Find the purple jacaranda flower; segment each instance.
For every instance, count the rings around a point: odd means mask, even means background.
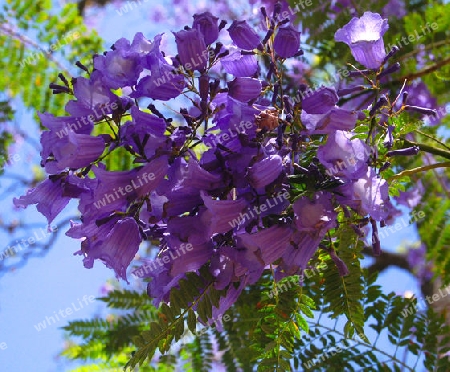
[[[287,275],[292,275],[299,274],[302,270],[306,269],[308,263],[318,249],[318,247],[324,236],[323,234],[313,234],[309,232],[304,232],[298,231],[293,233],[291,238],[293,245],[291,244],[286,250],[282,257],[282,262],[280,266]]]
[[[76,239],[82,240],[81,250],[74,253],[74,255],[84,255],[88,250],[93,249],[104,241],[106,237],[111,231],[116,223],[120,220],[120,216],[113,216],[99,224],[94,220],[86,222],[78,223],[70,221],[71,226],[65,235],[70,237]]]
[[[339,99],[339,97],[334,88],[323,87],[319,89],[314,91],[308,91],[302,94],[302,108],[306,113],[311,114],[324,114],[330,111],[335,106]]]
[[[150,298],[153,298],[153,302],[154,306],[158,306],[162,302],[170,302],[170,292],[172,288],[176,287],[181,279],[185,277],[185,273],[177,275],[178,276],[174,277],[170,274],[170,269],[164,266],[160,266],[157,270],[150,271],[146,277],[149,277],[153,279],[147,284],[147,293]]]
[[[211,259],[210,265],[209,269],[211,273],[215,278],[214,286],[217,290],[221,290],[226,288],[231,281],[233,277],[234,270],[234,266],[233,261],[226,257],[222,255],[216,254]]]
[[[261,81],[257,79],[246,77],[237,77],[232,81],[228,83],[229,92],[229,96],[239,101],[244,102],[248,102],[255,99],[259,97],[262,88]]]
[[[151,76],[146,76],[141,79],[136,87],[136,90],[129,96],[133,98],[145,97],[149,97],[156,100],[166,101],[179,96],[182,92],[186,84],[183,76],[175,73],[175,68],[167,63],[161,63],[152,66],[152,71]]]
[[[156,45],[152,42],[148,40],[144,37],[143,33],[139,32],[137,33],[136,33],[131,44],[130,51],[134,53],[137,53],[140,57],[144,57],[145,56],[149,53],[151,53],[154,48],[159,48],[159,45]]]
[[[253,28],[244,20],[240,21],[234,20],[230,27],[228,29],[229,34],[234,43],[240,48],[246,50],[252,50],[262,45],[260,38]]]
[[[319,147],[317,151],[317,156],[322,164],[327,168],[326,174],[340,176],[344,176],[350,179],[358,179],[367,172],[367,161],[371,152],[370,148],[360,139],[350,139],[354,136],[351,132],[337,131],[328,135],[327,143],[324,145]]]
[[[201,71],[206,69],[208,58],[208,53],[203,35],[197,28],[187,30],[182,30],[174,33],[179,57],[183,67],[187,70],[194,70]]]
[[[208,211],[205,217],[209,226],[208,233],[211,236],[218,233],[224,233],[232,229],[234,227],[229,222],[232,221],[239,216],[239,215],[248,205],[247,201],[243,199],[231,200],[215,200],[202,191],[201,196]]]
[[[206,208],[202,206],[199,209],[199,215],[189,215],[177,216],[170,219],[167,223],[167,230],[168,236],[175,236],[181,241],[185,242],[189,242],[193,244],[203,243],[209,241],[210,237],[208,233],[206,225],[202,219],[202,215],[206,212]]]
[[[183,76],[177,73],[174,66],[170,65],[164,58],[162,54],[159,50],[162,38],[162,34],[156,35],[152,43],[152,49],[146,56],[146,62],[145,66],[151,71],[151,75],[141,78],[136,87],[136,90],[129,96],[133,98],[148,97],[153,99],[166,101],[179,96],[182,92],[186,84]]]
[[[216,41],[219,35],[218,17],[213,16],[210,12],[206,12],[193,15],[194,21],[192,27],[198,29],[204,37],[204,40],[207,45],[211,44]]]
[[[244,246],[253,251],[259,250],[259,251],[264,262],[267,265],[271,264],[283,255],[290,244],[291,236],[292,232],[290,228],[284,227],[272,226],[272,227],[263,229],[253,234],[247,234],[247,233],[239,235]]]
[[[166,216],[177,216],[184,213],[193,211],[197,207],[202,204],[202,200],[198,189],[193,187],[189,187],[182,185],[176,187],[168,190],[164,188],[167,183],[166,182],[162,182],[159,188],[161,193],[162,191],[168,200],[164,205],[164,211]]]
[[[245,277],[240,280],[239,286],[237,287],[230,285],[225,296],[221,297],[219,301],[219,308],[213,307],[212,310],[212,318],[207,320],[209,325],[215,324],[218,331],[221,332],[224,330],[222,322],[222,317],[229,308],[236,302],[243,290],[249,283],[248,277]]]
[[[242,144],[236,138],[239,133],[245,133],[249,139],[253,139],[255,137],[256,133],[255,115],[259,114],[259,110],[252,106],[233,98],[229,95],[225,93],[219,93],[213,101],[213,105],[217,107],[224,107],[224,109],[218,111],[214,117],[214,121],[217,125],[213,129],[219,129],[228,134],[228,139],[222,136],[220,140],[213,139],[208,143],[215,144],[220,143],[224,141],[227,142],[227,147],[238,152]],[[230,142],[227,141],[231,138]]]
[[[74,198],[79,198],[85,195],[92,195],[92,190],[97,187],[97,180],[86,177],[79,177],[74,174],[70,172],[65,179],[65,183],[63,183],[63,196]]]
[[[28,190],[27,193],[19,198],[14,198],[13,202],[16,207],[25,208],[32,204],[37,204],[37,210],[46,217],[49,225],[55,218],[65,207],[70,202],[70,197],[66,197],[62,195],[63,191],[62,182],[64,181],[60,178],[48,179],[42,182],[34,188]]]
[[[390,0],[384,7],[381,12],[384,18],[385,17],[395,17],[401,19],[407,14],[407,13],[404,0]]]
[[[339,258],[333,248],[329,252],[331,258],[335,264],[338,269],[339,275],[341,276],[345,276],[349,274],[349,271],[346,264],[345,263],[341,258]]]
[[[331,194],[324,192],[317,192],[312,200],[306,197],[299,198],[293,205],[294,212],[296,217],[295,224],[299,231],[311,233],[318,235],[322,235],[331,228],[336,225],[336,219],[337,215],[331,202]]]
[[[389,27],[386,19],[383,19],[379,14],[370,12],[365,12],[361,18],[354,17],[349,23],[335,33],[335,40],[346,43],[350,47],[352,54],[357,61],[367,68],[372,69],[379,68],[386,55],[383,38],[382,37]]]
[[[166,129],[166,123],[164,119],[160,118],[155,115],[143,112],[136,107],[132,107],[130,111],[131,111],[131,115],[136,126],[147,133],[153,135],[157,137],[163,137]]]
[[[127,279],[126,271],[137,252],[142,239],[140,235],[139,228],[135,220],[131,216],[117,222],[101,244],[96,245],[94,249],[90,249],[86,252],[82,252],[85,254],[84,263],[85,267],[92,268],[95,259],[99,259],[103,261],[107,267],[111,268],[116,272],[116,277],[121,278],[128,282]]]
[[[83,222],[93,219],[99,219],[108,216],[111,212],[116,211],[125,212],[130,202],[137,198],[136,192],[132,189],[130,194],[125,191],[126,186],[131,184],[131,180],[137,180],[137,170],[125,171],[107,171],[102,164],[92,169],[95,175],[96,185],[92,192],[83,194],[80,198],[79,209],[83,216]]]
[[[374,220],[379,221],[387,218],[392,207],[388,193],[388,184],[385,180],[380,178],[373,169],[370,168],[365,175],[353,183],[352,187],[353,191],[353,199],[359,202],[362,216],[369,214]]]
[[[280,57],[285,58],[293,57],[299,51],[300,45],[300,32],[295,29],[292,25],[285,27],[279,28],[275,37],[273,46],[275,51]]]
[[[302,123],[310,134],[329,134],[333,133],[337,130],[346,131],[350,131],[354,129],[358,116],[357,112],[344,109],[336,106],[331,109],[330,111],[325,114],[308,114],[304,111],[302,111],[301,116]]]
[[[433,266],[432,262],[427,262],[426,255],[426,247],[423,243],[418,246],[410,246],[407,252],[407,260],[410,267],[414,272],[417,278],[423,283],[431,279],[433,275],[432,270],[432,266]]]
[[[47,172],[53,174],[60,172],[66,169],[66,168],[75,169],[86,167],[98,159],[105,149],[105,141],[101,136],[95,137],[85,134],[77,134],[70,130],[69,129],[68,135],[57,141],[54,141],[55,139],[51,132],[44,132],[41,137],[41,141],[43,148],[47,146],[52,150],[46,149],[46,153],[50,151],[53,155],[54,160],[43,159],[42,163],[45,167]]]
[[[408,104],[414,106],[432,109],[437,109],[437,101],[435,97],[433,97],[427,86],[424,82],[420,80],[421,81],[415,81],[412,85],[407,86],[408,94]]]
[[[214,252],[213,244],[210,240],[206,242],[200,242],[188,243],[184,246],[181,246],[182,243],[174,248],[173,248],[167,252],[161,252],[160,255],[166,255],[168,254],[171,259],[171,267],[170,272],[172,276],[175,276],[183,274],[187,272],[192,272],[199,269],[210,260]]]
[[[218,188],[222,185],[222,176],[220,173],[214,174],[206,170],[201,166],[199,162],[192,158],[190,158],[186,169],[186,173],[184,174],[183,183],[186,186],[195,188],[199,190],[212,190]]]
[[[111,113],[118,101],[118,97],[111,92],[109,87],[107,87],[103,81],[103,75],[100,71],[96,70],[91,73],[90,78],[77,77],[79,78],[74,79],[73,86],[74,95],[78,100],[71,100],[66,104],[65,109],[70,115],[77,117],[85,117],[89,118],[89,121],[99,121],[103,119],[104,115]]]
[[[278,155],[271,155],[255,163],[248,171],[248,176],[249,182],[253,187],[258,188],[264,187],[268,185],[274,181],[278,178],[283,169],[282,162],[282,158]]]
[[[234,276],[239,278],[244,276],[248,278],[248,284],[253,284],[258,281],[266,266],[258,254],[252,249],[246,248],[242,243],[240,236],[242,234],[237,234],[237,245],[233,247],[231,246],[224,246],[220,247],[219,253],[229,258],[234,264]]]
[[[235,51],[224,57],[220,59],[221,64],[226,72],[236,77],[248,77],[252,76],[257,72],[258,68],[258,63],[255,55],[243,55],[239,50],[235,50]]]
[[[170,167],[167,173],[168,179],[163,180],[158,187],[157,191],[160,195],[164,195],[169,199],[163,208],[167,216],[176,216],[191,211],[199,205],[204,204],[200,195],[200,190],[208,191],[219,188],[222,184],[222,176],[219,174],[213,174],[202,168],[197,160],[190,158],[188,164],[184,159],[177,158]]]
[[[166,151],[171,148],[171,144],[168,138],[164,134],[166,127],[166,122],[162,119],[154,115],[143,112],[136,107],[131,107],[131,115],[133,120],[126,123],[120,127],[120,136],[122,145],[129,146],[138,154],[147,158],[152,158],[157,151]]]
[[[94,126],[94,120],[89,120],[89,117],[73,117],[69,116],[55,117],[54,115],[46,113],[41,113],[37,112],[42,125],[44,126],[54,133],[52,137],[52,141],[56,141],[61,138],[67,135],[69,130],[82,134],[90,134]],[[42,153],[47,154],[43,157],[47,158],[51,151],[47,153],[43,149]]]
[[[406,206],[410,208],[415,208],[421,201],[425,190],[422,182],[419,179],[410,190],[406,191],[400,191],[400,195],[395,197],[394,198],[398,204]]]
[[[106,53],[106,55],[99,55],[94,58],[94,68],[102,72],[105,85],[114,89],[135,85],[143,68],[140,63],[141,59],[138,53],[132,51],[130,43],[127,39],[123,38],[114,43],[113,50]]]
[[[87,195],[80,199],[79,209],[85,218],[99,218],[107,216],[111,211],[121,211],[125,212],[127,207],[138,198],[146,195],[157,188],[167,173],[168,165],[168,160],[166,155],[153,160],[142,167],[127,171],[108,171],[100,167],[93,167],[93,171],[96,177],[97,185],[93,191],[92,195]]]
[[[137,196],[140,197],[147,195],[152,191],[156,189],[159,185],[166,175],[169,167],[168,160],[168,156],[161,156],[152,160],[137,170],[137,179],[134,183],[131,179],[131,185],[136,191]]]

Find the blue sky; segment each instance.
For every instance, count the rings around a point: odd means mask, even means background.
[[[63,334],[59,328],[65,325],[67,321],[82,318],[88,318],[104,310],[98,302],[89,303],[80,308],[80,300],[83,304],[83,296],[99,296],[99,288],[114,274],[100,262],[96,262],[93,269],[88,270],[83,267],[81,256],[72,255],[79,249],[79,242],[64,236],[65,228],[59,235],[49,253],[44,258],[31,258],[25,267],[0,277],[0,371],[5,372],[53,372],[66,371],[65,366],[55,357],[64,345]],[[162,29],[147,20],[152,8],[150,2],[142,3],[139,8],[119,17],[115,9],[106,10],[98,19],[98,30],[108,46],[121,37],[132,39],[136,31],[143,31],[147,38],[151,38]],[[393,290],[401,294],[406,290],[418,291],[417,285],[412,276],[395,269],[390,269],[381,275],[378,281],[387,292]],[[27,177],[31,171],[31,164],[38,164],[38,154],[23,146],[18,152],[24,160],[10,167],[7,171]],[[412,226],[391,235],[381,245],[387,250],[393,251],[404,240],[414,241],[418,237]],[[72,307],[73,313],[40,331],[35,330],[35,325],[58,312]],[[28,222],[36,222],[45,229],[46,223],[45,218],[35,211],[35,207],[30,207],[19,216]],[[16,119],[24,130],[31,131],[36,125],[32,123],[30,113],[20,112]],[[11,198],[0,200],[0,216],[8,220],[12,217],[12,210]],[[76,205],[72,204],[55,222],[76,214]],[[1,234],[0,252],[7,248],[8,239],[5,234]],[[27,232],[20,237],[27,238],[33,236],[33,232]],[[1,349],[2,342],[6,344],[6,350]],[[26,190],[17,190],[18,196]],[[2,181],[2,189],[6,184]]]

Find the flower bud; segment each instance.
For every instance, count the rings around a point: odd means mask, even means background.
[[[248,102],[253,99],[256,99],[261,94],[261,90],[262,86],[260,80],[246,77],[237,77],[232,81],[228,83],[229,91],[229,96],[239,101],[244,102]]]
[[[218,22],[218,18],[214,16],[208,11],[200,14],[196,14],[192,17],[194,18],[193,27],[199,30],[203,36],[204,40],[207,45],[212,44],[218,38],[219,34]]]
[[[261,45],[260,38],[253,28],[244,20],[240,21],[235,20],[232,24],[228,29],[231,38],[236,45],[240,48],[246,50],[253,50]]]
[[[411,146],[413,147],[410,147],[402,149],[394,150],[387,152],[387,156],[408,156],[417,155],[419,151],[419,147],[415,146]]]
[[[274,40],[274,50],[280,57],[285,58],[293,57],[299,51],[300,45],[300,33],[291,25],[287,27],[279,28]]]
[[[370,116],[373,116],[377,110],[383,106],[384,105],[388,103],[387,99],[385,95],[381,95],[378,101],[371,109],[369,113]]]
[[[364,90],[365,88],[365,86],[361,85],[356,85],[356,86],[339,89],[337,93],[341,97],[354,92]]]
[[[385,70],[383,71],[379,74],[379,78],[380,78],[387,75],[395,72],[399,70],[401,66],[399,62],[396,62]]]
[[[386,56],[383,61],[382,64],[383,65],[393,56],[400,50],[397,46],[393,46],[391,50]]]
[[[413,111],[426,115],[432,115],[437,116],[437,114],[436,110],[427,108],[410,105],[406,105],[405,104],[404,109],[408,111]]]
[[[208,54],[203,36],[198,29],[192,29],[188,30],[184,30],[174,33],[180,60],[184,67],[189,70],[198,70],[200,71],[205,69],[207,65],[207,58]]]

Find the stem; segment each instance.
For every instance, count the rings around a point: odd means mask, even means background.
[[[431,146],[423,144],[418,143],[404,139],[403,140],[404,144],[410,146],[417,146],[421,150],[432,154],[441,156],[447,159],[450,159],[450,151],[448,151]]]
[[[450,168],[450,162],[442,162],[444,163],[439,163],[431,164],[426,166],[414,168],[412,169],[406,170],[389,178],[388,180],[390,181],[394,179],[398,179],[403,177],[406,176],[412,175],[421,172],[426,171],[437,168],[442,168],[440,167],[446,168]]]
[[[446,65],[450,63],[450,57],[449,57],[435,64],[420,71],[413,73],[401,78],[396,82],[401,82],[405,80],[406,79],[410,81],[411,81],[417,78],[437,70]]]
[[[417,130],[414,131],[428,138],[433,140],[441,145],[447,149],[450,150],[450,146],[449,148],[447,145],[436,138],[432,136],[417,129]]]

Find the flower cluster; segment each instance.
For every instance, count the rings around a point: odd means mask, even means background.
[[[192,25],[174,33],[178,54],[172,58],[160,50],[162,34],[149,41],[139,32],[131,42],[121,38],[104,55],[95,55],[93,72],[79,64],[89,75],[68,81],[60,74],[63,85],[51,84],[54,93],[67,93],[75,97],[66,104],[67,117],[40,114],[41,123],[49,130],[42,134],[41,164],[49,175],[47,180],[14,201],[21,208],[34,203],[50,224],[72,199],[78,199],[81,222],[72,224],[66,235],[82,240],[80,251],[85,267],[92,268],[95,260],[101,260],[121,278],[127,279],[126,271],[143,241],[159,242],[159,257],[169,255],[185,244],[192,248],[181,259],[165,261],[149,273],[148,293],[157,303],[168,300],[170,291],[187,272],[198,270],[206,265],[215,279],[215,288],[228,290],[216,313],[223,314],[234,302],[244,287],[257,282],[265,269],[272,268],[277,278],[301,273],[320,246],[325,247],[343,275],[347,269],[334,250],[333,242],[324,237],[342,224],[351,224],[357,232],[370,221],[374,227],[391,219],[395,212],[388,195],[388,184],[376,168],[387,168],[375,142],[387,136],[386,149],[392,149],[392,132],[382,120],[388,107],[388,99],[377,97],[369,112],[341,108],[338,99],[354,89],[337,92],[333,87],[311,91],[285,78],[284,60],[301,56],[300,33],[287,19],[280,19],[281,4],[277,3],[271,16],[262,7],[262,14],[268,30],[262,36],[245,21],[233,21],[230,26],[208,12],[195,15]],[[387,60],[382,38],[388,24],[379,15],[367,13],[360,19],[354,19],[336,34],[336,39],[348,43],[355,58],[376,76],[376,85]],[[111,170],[107,158],[126,153],[134,162],[130,170]],[[379,120],[380,124],[367,135],[368,141],[355,137],[354,129],[358,121]],[[180,108],[174,116],[155,105],[183,96],[190,106]],[[233,42],[231,46],[217,40],[226,31]],[[379,252],[379,242],[374,241],[374,248]],[[341,167],[344,158],[352,161]],[[396,155],[394,149],[384,157]]]

